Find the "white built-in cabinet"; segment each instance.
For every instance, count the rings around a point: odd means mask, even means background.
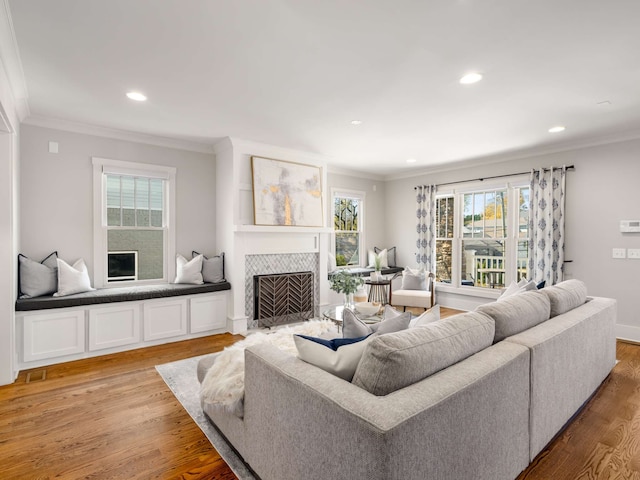
[[[20,370],[154,345],[214,334],[227,332],[227,301],[228,291],[162,298],[139,301],[113,303],[45,310],[16,312],[18,339],[17,346],[19,370]]]

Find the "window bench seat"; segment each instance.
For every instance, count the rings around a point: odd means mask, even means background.
[[[97,289],[92,291],[60,297],[48,296],[18,299],[15,305],[15,311],[27,311],[60,308],[90,305],[171,297],[229,290],[231,286],[229,282],[221,282],[217,283],[206,283],[201,285],[179,284],[169,284],[111,288]]]
[[[145,347],[232,331],[227,316],[227,298],[231,285],[226,282],[198,285],[174,284],[110,288],[61,297],[50,296],[16,300],[16,338],[18,359],[17,368],[22,370]]]

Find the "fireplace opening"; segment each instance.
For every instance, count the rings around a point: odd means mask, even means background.
[[[257,275],[253,276],[254,296],[254,320],[258,320],[258,326],[269,327],[308,320],[314,316],[314,272],[301,272]]]

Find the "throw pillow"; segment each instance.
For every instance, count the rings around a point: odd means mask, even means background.
[[[402,285],[401,289],[406,290],[428,290],[427,275],[425,271],[418,269],[412,269],[406,266],[404,272],[403,270]]]
[[[64,261],[56,258],[57,266],[57,275],[58,283],[57,292],[52,295],[58,297],[95,290],[91,286],[87,268],[83,259],[79,259],[72,266]]]
[[[397,266],[396,259],[396,247],[392,247],[385,250],[387,250],[387,263],[389,267],[395,267]],[[374,253],[378,254],[383,251],[383,249],[379,249],[378,247],[374,247]]]
[[[211,257],[203,256],[202,267],[202,273],[203,281],[207,283],[218,283],[224,281],[224,252],[219,255]],[[192,250],[192,260],[201,254]]]
[[[411,320],[408,328],[420,327],[440,320],[440,306],[435,304],[432,308],[426,311],[419,316]]]
[[[202,268],[203,256],[199,255],[189,261],[181,255],[177,253],[176,261],[177,265],[176,274],[175,284],[203,284]]]
[[[380,262],[380,268],[385,269],[389,267],[388,261],[387,250],[385,249],[376,254],[374,251],[368,251],[368,263],[367,268],[376,268],[376,258],[378,258]]]
[[[294,340],[298,353],[298,357],[302,360],[337,376],[347,381],[351,381],[366,346],[369,342],[371,337],[369,336],[351,339],[335,339],[327,345],[325,340],[299,335],[294,335]]]
[[[510,285],[506,288],[497,300],[501,301],[513,295],[524,292],[524,286],[520,286],[519,284],[514,281],[512,281]]]
[[[18,255],[19,265],[19,298],[25,298],[36,297],[55,293],[57,289],[57,252],[54,251],[39,263],[21,254]]]
[[[359,337],[375,333],[379,335],[403,330],[408,328],[411,317],[410,312],[406,312],[392,318],[386,319],[378,323],[371,324],[367,324],[361,321],[351,309],[344,309],[343,314],[343,338]]]

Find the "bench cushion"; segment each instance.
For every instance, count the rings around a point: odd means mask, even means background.
[[[228,290],[232,287],[228,281],[218,283],[207,283],[200,285],[178,284],[151,285],[145,286],[123,287],[99,289],[87,292],[60,297],[46,296],[31,298],[17,299],[15,306],[15,311],[27,311],[70,307],[108,303],[143,300],[204,293]]]

